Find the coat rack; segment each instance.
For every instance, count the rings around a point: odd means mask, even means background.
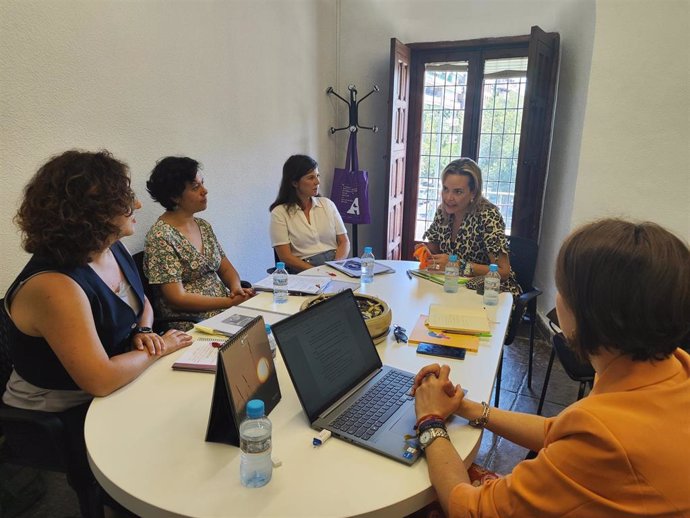
[[[363,129],[370,130],[375,133],[379,132],[376,125],[369,127],[360,125],[358,119],[358,110],[359,104],[372,94],[379,91],[379,87],[375,84],[372,90],[358,101],[357,98],[357,88],[352,84],[348,86],[350,101],[339,95],[332,87],[327,87],[326,94],[333,95],[348,105],[349,111],[349,121],[348,125],[340,128],[330,127],[330,133],[334,134],[339,131],[347,130],[356,135],[359,129]],[[358,255],[358,237],[357,224],[352,224],[352,236],[353,254]],[[351,148],[352,157],[350,157],[352,165],[356,162],[354,156],[356,149],[356,145]]]

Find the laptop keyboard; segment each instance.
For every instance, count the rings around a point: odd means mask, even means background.
[[[366,440],[370,438],[393,414],[402,404],[409,400],[414,399],[409,394],[414,379],[413,375],[395,371],[390,371],[357,400],[358,401],[336,419],[330,426],[338,430]]]

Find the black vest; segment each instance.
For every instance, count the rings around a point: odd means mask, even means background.
[[[19,283],[40,272],[55,271],[69,276],[83,289],[89,301],[97,333],[104,348],[109,357],[124,353],[130,350],[130,339],[132,331],[136,326],[144,304],[144,294],[143,287],[132,258],[119,241],[112,245],[111,249],[116,260],[139,299],[141,309],[139,314],[135,314],[131,307],[116,295],[88,265],[66,268],[57,266],[52,259],[33,256],[7,291],[6,301],[10,300]],[[10,330],[10,352],[15,370],[23,379],[36,386],[48,389],[78,390],[79,388],[66,371],[45,339],[41,337],[33,337],[23,334],[11,323]]]

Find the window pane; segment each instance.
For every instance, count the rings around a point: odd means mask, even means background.
[[[424,95],[422,115],[422,135],[420,151],[420,167],[417,212],[415,228],[415,240],[421,240],[423,234],[432,222],[436,210],[440,202],[440,172],[447,163],[461,155],[466,93],[468,62],[452,62],[450,63],[429,63],[425,65],[424,86]]]
[[[510,233],[515,185],[519,139],[526,81],[527,57],[486,60],[484,64],[484,71],[481,120],[478,156],[478,163],[482,170],[484,181],[483,194],[493,203],[497,205],[506,223],[506,233]]]

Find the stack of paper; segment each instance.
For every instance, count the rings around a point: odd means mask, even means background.
[[[288,274],[288,291],[295,294],[314,295],[320,294],[332,279],[328,276],[320,276],[298,275]],[[273,291],[273,279],[271,275],[259,281],[252,284],[256,290],[267,291]]]
[[[351,277],[361,277],[361,259],[357,257],[354,257],[349,259],[337,261],[327,261],[325,264]],[[389,273],[395,273],[394,269],[375,261],[374,266],[374,275]]]
[[[432,304],[429,309],[428,326],[434,328],[461,333],[476,334],[481,334],[490,333],[490,327],[486,312],[483,308],[469,309],[471,308],[460,308],[437,304]]]

